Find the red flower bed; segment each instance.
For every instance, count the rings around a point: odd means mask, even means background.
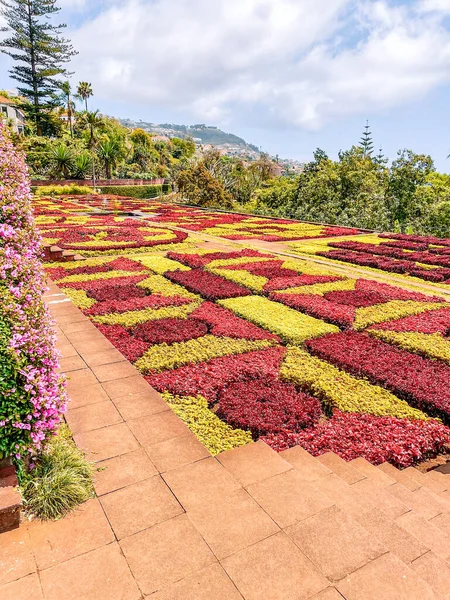
[[[203,302],[187,319],[197,319],[207,324],[212,335],[223,336],[240,339],[259,340],[271,339],[280,341],[278,337],[251,323],[241,318],[234,315],[231,311],[210,302]]]
[[[138,283],[148,277],[148,274],[144,273],[143,274],[134,276],[125,276],[107,279],[99,279],[88,281],[65,282],[61,284],[62,287],[75,289],[84,290],[89,294],[88,292],[102,289],[107,285],[116,290],[116,288]],[[116,291],[113,293],[117,299]]]
[[[219,259],[231,259],[245,257],[263,257],[268,255],[252,249],[245,249],[240,251],[224,252],[214,252],[206,255],[192,254],[188,254],[173,252],[172,251],[167,253],[167,257],[177,261],[187,266],[194,268],[201,268],[213,261]]]
[[[445,422],[450,423],[450,367],[436,360],[427,359],[400,349],[367,335],[352,331],[329,335],[305,341],[306,348],[315,355],[354,375],[366,377],[373,383],[385,387],[414,406],[434,416],[441,417]]]
[[[322,414],[321,404],[317,399],[296,390],[294,385],[271,380],[258,379],[258,380],[234,383],[226,387],[224,391],[220,394],[217,415],[225,420],[234,427],[249,430],[256,436],[272,433],[277,433],[284,430],[295,432],[311,426],[321,418]]]
[[[318,456],[327,452],[333,452],[348,462],[361,456],[374,465],[388,462],[400,468],[407,467],[439,452],[450,442],[449,430],[436,421],[415,421],[390,417],[377,417],[370,415],[350,413],[342,413],[336,410],[330,420],[321,423],[316,427],[296,433],[284,432],[265,436],[262,439],[275,450],[281,451],[298,444],[314,456]]]
[[[176,271],[164,273],[169,280],[185,287],[189,291],[199,294],[205,298],[211,300],[240,297],[250,295],[251,291],[240,285],[225,279],[220,276],[199,269],[195,269],[190,271]]]
[[[134,338],[124,327],[117,325],[111,325],[95,324],[96,326],[101,332],[116,348],[120,352],[124,355],[127,360],[134,362],[142,356],[150,346],[150,344],[141,340]]]
[[[424,251],[428,250],[428,243],[423,243],[408,241],[388,241],[386,242],[382,242],[382,246],[390,246],[395,248],[399,248],[408,250],[419,251]]]
[[[274,300],[314,317],[336,325],[345,328],[351,327],[354,321],[356,313],[356,309],[352,306],[347,306],[343,304],[336,304],[319,295],[295,294],[278,294],[273,293],[269,297]]]
[[[296,276],[282,277],[275,277],[265,284],[264,291],[268,292],[278,290],[288,289],[288,288],[306,285],[312,285],[318,283],[325,283],[337,281],[342,279],[342,277],[338,276],[306,275],[307,274],[300,275],[296,274]]]
[[[215,402],[219,393],[229,384],[265,378],[277,379],[280,367],[285,351],[284,347],[275,347],[268,349],[250,352],[236,356],[229,356],[217,358],[203,363],[179,368],[167,372],[146,377],[147,382],[160,392],[167,391],[176,395],[188,395],[193,396],[202,395],[211,403]]]
[[[176,296],[168,297],[152,294],[154,295],[141,297],[137,296],[122,300],[118,299],[101,301],[96,304],[91,308],[84,311],[86,315],[94,316],[105,315],[111,313],[119,313],[150,308],[160,308],[172,306],[179,306],[189,304],[192,300]]]
[[[438,310],[434,310],[419,314],[406,317],[396,320],[371,326],[371,329],[379,329],[400,332],[416,332],[428,334],[436,333],[440,333],[444,336],[450,335],[450,307]]]
[[[387,300],[408,300],[420,302],[433,302],[440,303],[444,300],[437,296],[431,296],[418,292],[414,292],[388,284],[366,279],[358,279],[355,287],[356,291],[374,292],[382,294]]]
[[[380,255],[411,262],[418,262],[445,267],[450,267],[450,258],[434,254],[424,251],[405,252],[403,248],[394,247],[388,244],[369,244],[360,242],[345,241],[341,242],[331,242],[328,244],[332,247],[365,253],[373,255]],[[398,242],[403,244],[406,242]]]
[[[356,308],[365,307],[388,302],[389,298],[378,292],[370,291],[355,290],[353,291],[335,291],[324,294],[324,298],[327,300],[338,304],[352,306]]]
[[[381,238],[387,238],[408,241],[437,245],[450,246],[450,238],[439,238],[432,236],[424,236],[405,234],[396,234],[382,233],[378,235]]]
[[[266,277],[267,279],[271,279],[275,277],[281,277],[285,278],[290,277],[297,277],[299,272],[289,269],[282,268],[283,261],[268,261],[266,262],[257,262],[234,265],[229,265],[221,268],[232,270],[245,270],[252,274],[259,276]]]
[[[148,321],[137,325],[133,331],[133,335],[137,338],[153,344],[159,344],[164,343],[169,344],[186,341],[204,336],[207,332],[207,326],[199,320],[192,319],[188,320],[176,318],[167,318],[154,321]]]
[[[142,298],[146,296],[145,290],[137,286],[133,283],[124,283],[123,285],[111,284],[111,279],[107,280],[104,280],[103,284],[88,290],[87,295],[101,303],[111,301],[126,301],[132,298]]]

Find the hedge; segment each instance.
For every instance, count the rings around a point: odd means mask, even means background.
[[[170,191],[170,184],[164,184],[162,185],[147,185],[125,186],[113,186],[101,187],[99,188],[103,194],[107,194],[141,199],[154,198],[162,194]]]

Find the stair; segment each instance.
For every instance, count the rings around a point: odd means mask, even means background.
[[[0,533],[6,532],[19,527],[20,519],[20,513],[22,505],[21,497],[16,487],[18,483],[14,467],[8,459],[0,460]]]
[[[316,458],[298,446],[277,454],[260,441],[219,455],[218,460],[330,582],[331,587],[313,598],[342,598],[351,600],[450,600],[450,475],[433,471],[426,473],[410,468],[401,471],[388,464],[374,466],[362,458],[346,462],[332,452]]]
[[[58,246],[46,244],[47,245],[43,245],[43,258],[44,262],[71,262],[77,260],[84,260],[84,257],[72,251],[68,250],[63,250]]]

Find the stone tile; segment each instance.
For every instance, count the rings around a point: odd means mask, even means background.
[[[45,596],[45,600],[139,600],[141,595],[117,543],[105,546],[44,571],[40,574],[42,586]]]
[[[85,332],[97,331],[96,327],[92,323],[89,319],[81,321],[81,320],[74,323],[70,323],[64,327],[64,334],[71,340],[70,336],[76,333]],[[77,336],[80,337],[82,336]]]
[[[324,494],[337,506],[342,510],[353,515],[360,515],[376,507],[376,503],[374,499],[369,499],[366,494],[360,493],[354,485],[350,485],[334,473],[329,476],[322,478],[314,482],[314,486],[318,488]]]
[[[58,325],[62,330],[67,325],[72,323],[86,320],[86,318],[79,310],[75,313],[63,315],[64,314],[57,314],[52,311],[51,313],[53,317],[56,321]]]
[[[38,575],[34,573],[15,581],[0,586],[0,598],[3,600],[44,600]]]
[[[151,528],[121,540],[121,546],[132,572],[144,594],[150,594],[186,577],[217,561],[208,547],[186,515],[181,515],[168,521],[158,524]]]
[[[76,341],[72,342],[74,346],[83,359],[87,362],[89,356],[95,353],[110,351],[113,347],[111,343],[105,338],[101,337],[102,338],[89,339],[91,340]]]
[[[28,530],[26,526],[21,526],[20,528],[0,535],[0,585],[25,577],[27,575],[36,571],[36,565],[32,551]]]
[[[134,395],[116,398],[114,400],[115,405],[121,414],[124,420],[128,421],[130,420],[137,419],[170,410],[169,406],[158,393],[149,386],[149,390],[143,393]]]
[[[329,587],[318,594],[312,597],[310,600],[343,600],[343,596],[333,587]]]
[[[350,485],[364,478],[365,476],[354,468],[348,463],[332,452],[328,452],[316,458],[319,462],[327,467],[334,473]]]
[[[90,387],[98,383],[97,379],[93,374],[91,370],[86,368],[75,371],[73,371],[67,375],[67,391],[69,396],[75,391],[84,390],[88,387]]]
[[[295,446],[280,453],[280,456],[292,465],[303,479],[307,481],[312,482],[325,476],[329,475],[332,471],[326,466],[319,461],[300,446]]]
[[[444,482],[440,482],[434,479],[427,476],[428,475],[419,471],[413,467],[409,467],[404,471],[407,476],[415,480],[422,486],[433,492],[438,494],[447,490],[447,486]]]
[[[83,330],[77,331],[78,332],[67,333],[67,328],[63,328],[64,332],[66,336],[72,344],[76,347],[80,342],[81,344],[88,343],[93,343],[98,341],[103,342],[107,342],[109,346],[113,346],[94,325],[88,320],[87,320]]]
[[[380,509],[376,509],[356,518],[359,523],[377,539],[391,552],[406,564],[411,562],[429,551],[429,548],[412,535],[389,518]]]
[[[86,356],[85,360],[89,367],[91,368],[103,365],[111,364],[125,360],[125,358],[117,349],[113,348],[105,350],[94,352]]]
[[[73,435],[76,443],[87,455],[88,460],[98,462],[133,451],[140,446],[125,423],[120,423],[116,425],[112,425],[98,430],[85,432]]]
[[[219,564],[215,564],[179,581],[150,596],[152,600],[242,600],[242,596],[238,591],[223,569]]]
[[[450,564],[432,552],[428,552],[413,562],[410,566],[412,570],[429,584],[435,591],[441,595],[444,600],[450,600]]]
[[[127,422],[131,430],[141,445],[148,446],[162,442],[180,436],[186,435],[189,431],[187,427],[173,411],[169,410],[157,414],[142,418],[133,420]]]
[[[332,581],[337,581],[376,558],[386,551],[385,547],[371,535],[356,521],[344,512],[333,506],[287,529],[287,533],[304,554]]]
[[[245,487],[291,469],[293,467],[282,458],[273,450],[262,441],[239,447],[219,454],[217,458],[230,473]]]
[[[97,464],[97,470],[94,477],[94,483],[96,494],[100,496],[116,490],[149,478],[157,474],[157,470],[143,448],[109,459]]]
[[[387,474],[408,489],[408,490],[413,491],[418,489],[422,486],[418,482],[412,479],[402,470],[397,469],[388,463],[386,462],[378,466],[377,468]]]
[[[193,433],[189,432],[188,434],[176,437],[157,444],[146,447],[146,451],[157,468],[160,473],[162,473],[197,461],[210,456],[208,450],[199,441]]]
[[[213,502],[230,494],[242,487],[225,468],[215,459],[211,457],[174,470],[166,473],[163,476],[172,491],[185,509],[190,510],[197,505],[209,502]]]
[[[351,487],[366,498],[368,504],[375,502],[376,506],[383,511],[384,514],[394,520],[411,509],[395,496],[389,493],[389,486],[385,487],[376,481],[368,478],[355,483]]]
[[[60,359],[60,372],[64,373],[68,373],[74,371],[87,368],[85,363],[78,354],[73,356],[65,358]]]
[[[100,500],[109,521],[118,539],[131,535],[176,516],[184,511],[166,484],[159,475],[110,493],[101,497]]]
[[[338,583],[336,587],[347,600],[438,600],[438,598],[424,580],[419,577],[409,568],[397,558],[390,554],[385,554],[347,577]]]
[[[207,502],[192,509],[187,514],[214,553],[220,560],[278,532],[279,528],[274,522],[243,488],[229,495],[212,503]]]
[[[248,487],[248,491],[258,503],[282,529],[332,506],[333,502],[311,484],[304,480],[296,470],[292,470]]]
[[[122,361],[114,363],[96,366],[92,366],[93,373],[101,383],[109,381],[121,379],[134,376],[138,374],[136,370],[127,360],[123,359]]]
[[[443,531],[435,526],[429,521],[411,511],[397,519],[396,523],[415,537],[436,554],[445,560],[450,560],[450,537]]]
[[[97,499],[91,499],[62,520],[42,522],[37,521],[30,524],[30,532],[31,542],[36,561],[39,569],[46,569],[56,564],[63,562],[107,544],[114,540],[114,536],[110,526]]]
[[[78,356],[78,354],[76,350],[71,344],[67,343],[67,344],[56,345],[56,347],[62,358],[65,359]]]
[[[125,378],[114,381],[109,381],[104,383],[103,386],[105,390],[111,399],[127,396],[131,396],[148,392],[149,387],[150,387],[146,380],[140,375]]]
[[[430,521],[433,525],[437,527],[449,536],[450,536],[450,513],[443,513],[430,520]]]
[[[221,564],[246,600],[267,600],[305,600],[330,585],[317,569],[287,537],[284,533],[280,532],[225,559]]]
[[[87,388],[72,389],[69,394],[69,398],[70,400],[68,405],[69,409],[75,409],[80,407],[89,405],[110,399],[99,383],[98,383]]]
[[[349,465],[356,469],[366,477],[382,487],[386,487],[395,484],[396,480],[386,473],[376,467],[363,458],[360,457],[350,461]]]
[[[389,493],[394,495],[413,511],[427,520],[432,519],[443,512],[441,503],[433,497],[432,493],[427,490],[420,488],[412,492],[400,484],[397,484],[388,488]]]
[[[110,399],[106,401],[88,405],[67,411],[65,418],[73,434],[89,431],[116,424],[122,422],[122,418]]]

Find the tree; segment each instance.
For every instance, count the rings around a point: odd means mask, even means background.
[[[65,144],[61,143],[55,147],[50,149],[50,163],[53,168],[53,173],[56,178],[69,179],[74,162],[74,157],[72,151]]]
[[[85,107],[86,113],[88,110],[88,104],[87,102],[88,98],[92,97],[93,95],[92,85],[90,83],[86,82],[81,82],[78,84],[76,97],[81,100],[85,102]]]
[[[1,13],[7,24],[1,31],[11,32],[11,36],[0,42],[0,49],[17,63],[10,71],[12,78],[19,82],[18,92],[31,102],[31,113],[36,124],[37,135],[42,135],[42,117],[44,113],[55,106],[54,96],[59,86],[57,77],[61,75],[66,76],[70,73],[63,67],[76,53],[68,40],[61,36],[61,31],[66,25],[52,25],[49,19],[61,10],[56,5],[56,0],[0,0],[2,6]]]
[[[86,151],[76,155],[73,166],[73,174],[76,179],[85,179],[88,173],[90,173],[92,168],[92,159],[89,153]]]
[[[112,179],[112,171],[116,166],[119,159],[122,153],[119,141],[116,139],[107,139],[98,145],[98,155],[100,159],[104,164],[106,173],[106,179]]]
[[[67,80],[59,84],[62,94],[62,99],[65,104],[68,118],[71,137],[73,137],[73,115],[75,108],[74,103],[72,99],[72,92],[70,82]]]
[[[374,146],[372,138],[372,133],[370,130],[369,122],[367,120],[360,142],[360,147],[363,151],[364,157],[371,157],[374,149]]]
[[[200,206],[212,207],[216,207],[224,209],[229,209],[233,207],[231,196],[224,188],[220,182],[212,176],[203,163],[198,164],[178,173],[176,182],[179,190],[189,201]]]

